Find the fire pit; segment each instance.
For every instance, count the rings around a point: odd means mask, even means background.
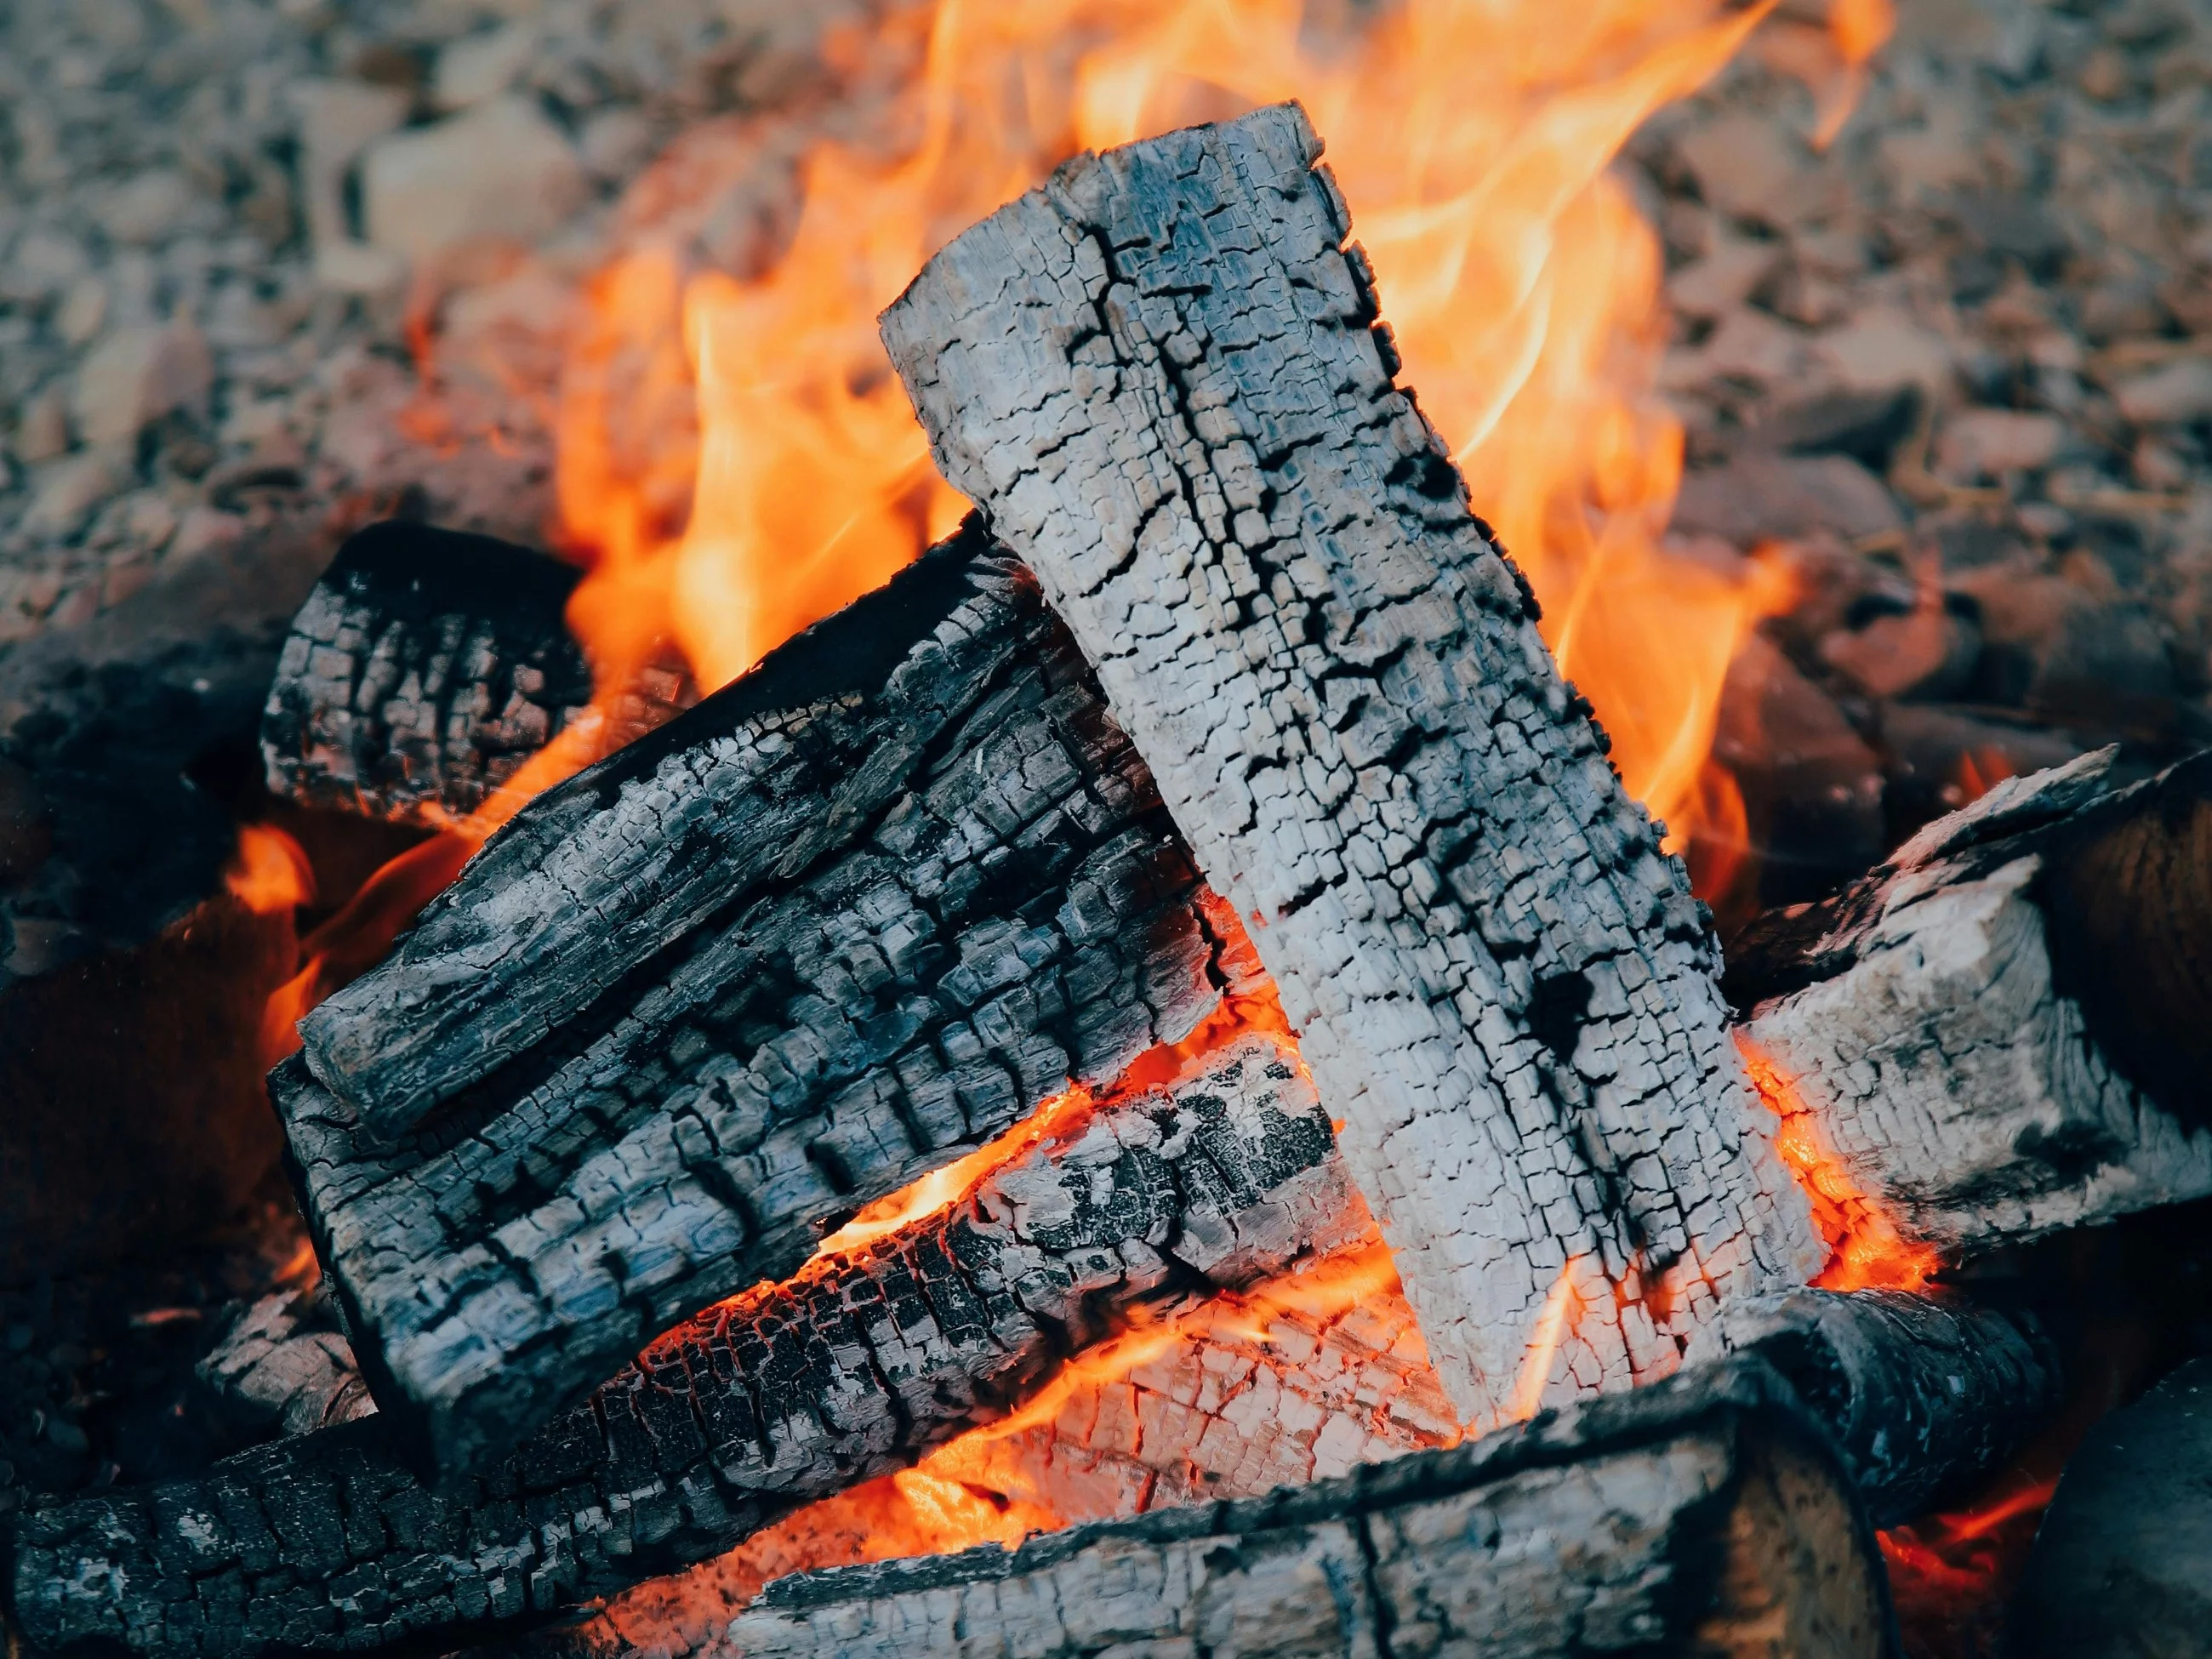
[[[240,124],[200,160],[126,164],[80,239],[28,197],[5,269],[26,350],[9,556],[60,584],[0,665],[15,703],[0,787],[23,1200],[3,1231],[9,1640],[193,1656],[371,1649],[676,1654],[1128,1647],[1971,1655],[2197,1650],[2201,1486],[2136,1472],[2129,1422],[2197,1458],[2212,1139],[2203,1098],[2211,805],[2194,548],[2211,525],[2190,111],[2212,94],[2188,10],[1731,6],[1285,8],[894,6],[798,25],[575,9],[39,13],[6,25],[50,72],[9,165],[40,187],[117,88],[194,87]]]

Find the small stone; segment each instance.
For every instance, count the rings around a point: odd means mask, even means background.
[[[52,462],[34,477],[33,498],[21,522],[23,530],[35,537],[64,540],[82,529],[96,507],[126,485],[130,476],[120,457],[103,447]]]
[[[55,386],[38,393],[24,407],[11,445],[17,459],[27,465],[36,465],[64,453],[70,444],[64,398],[60,387]]]
[[[149,422],[172,410],[204,404],[213,379],[213,362],[205,341],[189,320],[179,319],[164,325],[142,325],[110,333],[78,369],[73,401],[78,429],[89,442],[133,438]]]
[[[1837,629],[1820,641],[1820,657],[1870,696],[1885,699],[1921,696],[1942,698],[1963,690],[1972,673],[1978,650],[1978,631],[1974,623],[1937,600],[1920,605],[1906,616],[1880,615],[1856,629]]]
[[[432,126],[391,135],[374,144],[362,161],[362,187],[368,238],[374,243],[417,262],[428,262],[466,242],[486,237],[532,243],[558,229],[585,201],[588,187],[582,167],[567,140],[532,100],[510,94]]]
[[[1818,353],[1838,380],[1851,389],[1887,391],[1911,384],[1933,393],[1947,390],[1955,373],[1955,354],[1948,343],[1900,311],[1884,307],[1863,312],[1847,324],[1818,337]]]
[[[89,261],[81,243],[72,237],[43,227],[31,230],[19,239],[4,270],[0,270],[0,299],[19,304],[34,304],[65,289],[89,269]]]
[[[235,545],[244,538],[247,523],[240,515],[205,506],[195,506],[185,512],[178,526],[167,555],[171,562],[184,562],[211,551]]]
[[[124,246],[151,246],[168,240],[185,227],[194,204],[194,194],[182,174],[162,167],[142,173],[114,188],[95,209],[96,218],[111,240]]]
[[[1779,253],[1774,244],[1736,237],[1717,238],[1711,252],[1680,268],[1666,282],[1667,300],[1678,313],[1695,318],[1718,319],[1741,305],[1773,269]]]
[[[2134,88],[2135,75],[2126,54],[2110,46],[2101,46],[2091,52],[2082,63],[2075,82],[2087,96],[2100,102],[2113,102],[2127,96]]]
[[[1937,470],[1947,478],[1964,482],[2000,478],[2008,473],[2041,471],[2053,465],[2069,436],[2063,422],[2049,413],[1979,408],[1956,412],[1946,419],[1936,440]]]
[[[2189,356],[2125,380],[2113,387],[2113,395],[2124,416],[2137,425],[2179,425],[2212,418],[2212,359]]]
[[[72,346],[82,346],[98,334],[107,316],[109,299],[106,283],[96,276],[86,276],[70,286],[56,318],[56,328],[64,340]]]
[[[1683,479],[1674,517],[1674,528],[1686,534],[1711,533],[1746,549],[1769,541],[1802,538],[1825,531],[1850,539],[1900,529],[1903,519],[1885,486],[1862,465],[1846,455],[1781,456],[1753,453],[1742,455],[1718,467],[1692,471]]]
[[[519,80],[538,44],[538,30],[526,21],[517,21],[484,33],[467,36],[445,46],[437,55],[431,78],[431,101],[441,110],[456,111],[474,106],[509,90]]]
[[[318,283],[332,292],[371,297],[398,293],[405,284],[408,267],[404,257],[389,249],[349,239],[334,240],[318,245],[314,252],[314,270]]]
[[[1734,110],[1676,139],[1676,149],[1708,203],[1731,218],[1782,228],[1817,215],[1815,210],[1832,191],[1820,188],[1808,177],[1812,172],[1802,141],[1764,115]]]
[[[599,112],[586,123],[579,137],[579,150],[585,165],[597,177],[611,182],[628,179],[637,172],[649,157],[654,143],[654,131],[649,119],[640,111],[623,106]]]
[[[1711,373],[1770,386],[1785,380],[1801,371],[1805,351],[1804,337],[1798,331],[1761,312],[1746,307],[1732,311],[1723,319],[1705,346],[1703,355]]]
[[[404,91],[353,82],[308,80],[290,88],[290,100],[299,117],[304,152],[302,168],[310,234],[319,257],[325,249],[355,242],[345,204],[346,176],[362,150],[371,143],[398,129],[406,118],[410,100]]]

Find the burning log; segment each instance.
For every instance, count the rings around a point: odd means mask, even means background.
[[[564,562],[494,538],[392,520],[362,530],[347,540],[291,623],[261,723],[262,750],[270,791],[301,804],[434,826],[468,817],[557,733],[586,716],[593,702],[593,672],[565,624],[565,609],[582,573]],[[598,753],[607,753],[672,718],[690,699],[681,675],[652,667],[641,673],[593,740]]]
[[[1734,1305],[1699,1340],[1707,1350],[1757,1355],[1782,1374],[1831,1434],[1876,1526],[1893,1526],[1920,1515],[1990,1474],[2021,1448],[2063,1403],[2062,1381],[2054,1351],[2034,1323],[1945,1297],[1871,1290],[1842,1293],[1808,1290]],[[1693,1344],[1692,1362],[1705,1355]]]
[[[219,1655],[369,1646],[536,1618],[721,1552],[786,1510],[892,1468],[1022,1397],[1066,1354],[1127,1317],[1139,1302],[1267,1276],[1361,1235],[1368,1221],[1334,1153],[1327,1118],[1304,1076],[1264,1037],[1244,1037],[1170,1088],[1139,1091],[1066,1125],[1060,1136],[1003,1165],[941,1214],[823,1260],[790,1284],[758,1290],[690,1320],[488,1475],[431,1486],[413,1473],[382,1414],[246,1452],[200,1476],[36,1510],[19,1528],[12,1579],[15,1616],[42,1648],[101,1637],[154,1654]]]
[[[1176,1510],[1052,1535],[1009,1553],[984,1551],[783,1579],[733,1622],[720,1650],[768,1659],[865,1651],[892,1655],[985,1651],[1074,1655],[1195,1649],[1217,1656],[1433,1651],[1564,1656],[1616,1648],[1659,1652],[1875,1656],[1893,1651],[1886,1588],[1870,1527],[1824,1437],[1765,1366],[1741,1362],[1680,1376],[1635,1394],[1593,1401],[1454,1450],[1423,1454],[1262,1498]]]
[[[316,1242],[380,1405],[446,1469],[478,1468],[603,1381],[650,1338],[714,1299],[794,1270],[824,1232],[869,1201],[981,1144],[1069,1084],[1111,1079],[1155,1044],[1178,1042],[1258,975],[1232,921],[1212,914],[1140,763],[1104,712],[1079,656],[1018,566],[968,534],[770,657],[757,672],[532,805],[472,862],[392,959],[302,1021],[307,1051],[271,1079]],[[438,1115],[386,1139],[435,1100]]]
[[[945,477],[982,507],[1066,618],[1206,875],[1244,918],[1344,1133],[1345,1152],[1389,1237],[1445,1384],[1464,1419],[1496,1421],[1509,1406],[1557,1285],[1604,1279],[1575,1331],[1569,1387],[1622,1386],[1671,1371],[1683,1340],[1731,1297],[1801,1285],[1820,1267],[1820,1249],[1729,1042],[1709,921],[1648,816],[1625,795],[1587,705],[1560,678],[1536,631],[1534,598],[1473,514],[1444,446],[1404,391],[1364,254],[1344,247],[1348,217],[1301,111],[1287,106],[1079,160],[943,250],[881,322]]]
[[[2116,787],[2110,750],[1997,787],[1967,809],[1931,824],[1863,881],[1835,898],[1769,920],[1732,950],[1729,980],[1763,1088],[1785,1118],[1785,1139],[1890,1216],[1901,1231],[1943,1251],[1970,1252],[2212,1193],[2212,1118],[2205,1114],[2203,1079],[2212,1060],[2212,896],[2203,878],[2212,840],[2212,755],[2124,789]]]

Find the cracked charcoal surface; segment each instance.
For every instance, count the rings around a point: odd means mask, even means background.
[[[1585,703],[1559,677],[1537,634],[1528,591],[1471,513],[1440,441],[1402,390],[1364,255],[1342,250],[1347,217],[1301,112],[1285,106],[1085,159],[948,246],[883,318],[884,334],[945,471],[1035,571],[1082,647],[1203,869],[1252,928],[1399,1264],[1443,1381],[1466,1419],[1494,1422],[1509,1401],[1548,1292],[1572,1258],[1596,1264],[1615,1291],[1575,1324],[1565,1380],[1579,1392],[1664,1376],[1686,1339],[1728,1296],[1801,1285],[1820,1263],[1804,1203],[1781,1168],[1727,1033],[1709,923],[1645,813],[1625,798]]]
[[[1690,1358],[1750,1352],[1774,1365],[1802,1396],[1811,1413],[1829,1429],[1875,1525],[1895,1526],[1967,1493],[2022,1447],[2062,1405],[2063,1389],[2055,1352],[2033,1320],[1927,1294],[1874,1290],[1840,1293],[1809,1289],[1735,1304],[1702,1335]]]
[[[295,1058],[272,1079],[304,1206],[378,1402],[443,1468],[476,1468],[599,1383],[651,1337],[708,1302],[792,1271],[845,1214],[996,1134],[1067,1083],[1110,1080],[1148,1048],[1182,1037],[1257,969],[1235,927],[1204,893],[1138,759],[1106,714],[1070,641],[1006,556],[963,539],[778,653],[757,673],[531,806],[471,864],[395,957],[305,1022],[326,1076],[404,1075],[427,1088],[489,1066],[487,1049],[528,1052],[392,1141]]]
[[[36,1510],[21,1526],[12,1571],[16,1616],[41,1647],[103,1637],[148,1653],[209,1656],[374,1646],[405,1638],[453,1644],[465,1632],[520,1624],[721,1552],[781,1511],[897,1466],[1003,1407],[1143,1298],[1266,1277],[1344,1242],[1366,1224],[1310,1085],[1267,1039],[1244,1038],[1170,1085],[1103,1107],[1063,1137],[1002,1168],[946,1212],[693,1318],[486,1475],[428,1486],[410,1469],[382,1414],[242,1454],[202,1476]]]
[[[2164,882],[2133,894],[2107,880],[2100,859],[2118,838],[2160,827],[2178,807],[2185,837],[2205,769],[2192,763],[2122,791],[2114,788],[2109,750],[2030,777],[2006,781],[1970,807],[1930,825],[1861,884],[1748,939],[1732,976],[1740,1001],[1757,1003],[1742,1027],[1748,1044],[1789,1085],[1781,1111],[1807,1115],[1849,1177],[1911,1234],[1948,1250],[1969,1253],[2212,1193],[2212,1133],[2190,1092],[2158,1100],[2131,1080],[2132,1031],[2099,1020],[2099,1000],[2148,1000],[2162,990],[2154,953],[2130,933],[2101,941],[2081,925],[2087,913],[2140,905],[2185,934],[2197,922],[2183,894]],[[2168,1042],[2190,1042],[2203,1023],[2175,1014]],[[2153,1006],[2178,1008],[2197,993],[2191,985]]]
[[[1745,1655],[1784,1650],[1838,1656],[1886,1654],[1887,1615],[1871,1536],[1842,1476],[1784,1404],[1769,1402],[1747,1373],[1705,1370],[1615,1402],[1640,1409],[1619,1415],[1586,1407],[1455,1450],[1424,1454],[1267,1498],[1192,1507],[1054,1534],[1020,1548],[842,1569],[782,1580],[732,1623],[721,1651],[763,1659],[865,1653],[1079,1656],[1194,1650],[1214,1656],[1391,1654],[1565,1656],[1630,1650]]]
[[[565,607],[581,573],[574,566],[494,538],[393,520],[365,529],[347,540],[291,625],[261,723],[262,750],[270,791],[307,805],[343,809],[398,821],[436,824],[466,817],[592,703],[592,671],[564,623]],[[679,713],[689,690],[678,675],[648,669],[617,710],[602,752],[608,752]]]

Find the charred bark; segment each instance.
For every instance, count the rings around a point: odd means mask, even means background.
[[[993,1174],[947,1212],[702,1315],[659,1340],[579,1409],[536,1435],[490,1474],[432,1486],[415,1474],[380,1415],[246,1453],[198,1477],[35,1510],[19,1527],[12,1577],[15,1615],[40,1647],[104,1637],[149,1653],[210,1656],[375,1646],[406,1638],[452,1647],[473,1631],[520,1624],[721,1552],[784,1510],[890,1469],[1008,1405],[1141,1301],[1268,1275],[1360,1233],[1367,1218],[1334,1155],[1328,1119],[1302,1075],[1266,1039],[1245,1038],[1172,1086],[1115,1102]]]
[[[715,1298],[791,1272],[844,1216],[994,1136],[1073,1079],[1109,1081],[1149,1047],[1184,1038],[1229,994],[1259,977],[1233,923],[1215,916],[1136,757],[1105,714],[1080,659],[1018,566],[968,536],[771,657],[756,673],[527,808],[434,904],[397,956],[303,1021],[307,1052],[272,1078],[306,1212],[378,1401],[442,1468],[477,1468],[605,1379],[653,1335]],[[470,1077],[483,1080],[392,1142],[380,1132]]]
[[[1969,1253],[2212,1193],[2212,1121],[2204,1111],[2203,1067],[2212,1064],[2212,892],[2204,884],[2203,849],[2212,839],[2212,756],[2122,789],[2109,750],[2028,778],[2008,780],[1967,809],[1931,824],[1863,881],[1834,899],[1765,920],[1731,949],[1730,993],[1750,1012],[1741,1029],[1776,1105],[1831,1153],[1846,1176],[1913,1236],[1949,1251]]]
[[[1454,1450],[1423,1454],[1265,1498],[1188,1508],[1054,1534],[1009,1553],[982,1551],[786,1578],[733,1622],[719,1651],[768,1659],[807,1655],[1012,1652],[1060,1656],[1194,1650],[1219,1657],[1391,1653],[1565,1656],[1617,1650],[1707,1655],[1881,1656],[1893,1651],[1884,1578],[1867,1521],[1824,1440],[1764,1366],[1738,1364],[1685,1375],[1637,1394],[1592,1402]]]
[[[1587,705],[1560,678],[1537,633],[1533,597],[1470,509],[1444,446],[1403,390],[1364,254],[1344,246],[1347,215],[1301,112],[1288,106],[1085,158],[948,246],[881,320],[945,476],[981,505],[1066,619],[1207,877],[1247,919],[1399,1263],[1438,1368],[1464,1419],[1492,1420],[1507,1406],[1553,1285],[1593,1265],[1613,1287],[1577,1326],[1567,1383],[1576,1392],[1663,1376],[1719,1301],[1804,1282],[1820,1250],[1729,1040],[1709,921],[1648,816],[1625,795]]]
[[[593,672],[565,623],[565,609],[582,573],[574,566],[495,538],[390,520],[349,537],[291,624],[262,719],[260,744],[270,790],[301,804],[434,826],[466,817],[593,702]],[[641,673],[596,742],[604,754],[668,720],[690,699],[682,675],[659,667]]]
[[[2063,1390],[2055,1352],[2033,1322],[1948,1297],[1884,1291],[1842,1293],[1807,1290],[1737,1304],[1700,1339],[1721,1352],[1754,1354],[1780,1372],[1832,1435],[1876,1526],[1893,1526],[1927,1512],[1991,1474],[2058,1411]]]

